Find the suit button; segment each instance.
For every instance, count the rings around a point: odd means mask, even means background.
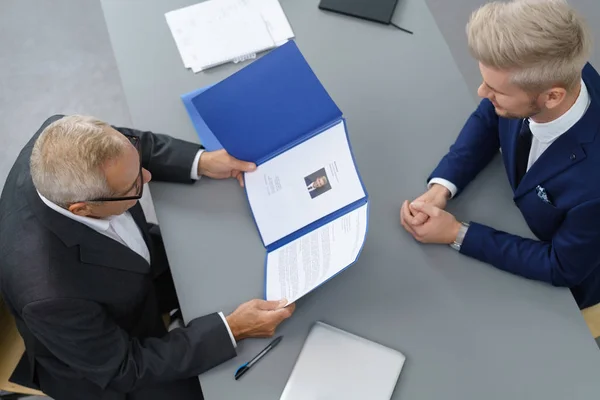
[[[576,159],[576,155],[575,154],[571,154],[570,156],[570,160],[573,161]]]

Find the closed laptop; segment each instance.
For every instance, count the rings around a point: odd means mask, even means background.
[[[323,323],[319,321],[312,327],[282,394],[279,400],[390,400],[405,361],[405,356],[398,351]]]

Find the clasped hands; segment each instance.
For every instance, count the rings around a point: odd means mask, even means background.
[[[444,244],[450,244],[454,242],[459,232],[461,225],[452,214],[444,210],[450,195],[448,189],[443,186],[435,183],[429,190],[412,202],[405,201],[402,206],[400,212],[400,220],[403,227],[418,241],[423,243]]]

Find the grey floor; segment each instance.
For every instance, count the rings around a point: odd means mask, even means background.
[[[0,174],[0,189],[19,151],[46,118],[54,114],[72,114],[76,113],[92,115],[116,125],[126,126],[130,124],[129,114],[99,1],[92,0],[0,0],[0,83]],[[157,220],[148,195],[141,201],[149,220]]]
[[[0,188],[3,183],[20,149],[47,117],[56,113],[80,113],[93,115],[116,125],[128,125],[130,120],[114,58],[98,0],[0,0],[0,89]],[[474,97],[480,80],[477,64],[467,54],[464,26],[471,11],[486,1],[482,0],[426,0]],[[572,4],[582,12],[591,21],[600,21],[600,3],[596,0],[570,0]],[[596,25],[594,34],[596,39],[595,53],[592,59],[596,66],[600,66],[600,30]],[[150,199],[144,198],[143,205],[151,221],[155,219]]]

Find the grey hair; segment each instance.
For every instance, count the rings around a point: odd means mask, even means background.
[[[591,33],[583,18],[564,0],[512,0],[508,2],[493,1],[481,7],[472,14],[466,29],[467,33],[469,49],[472,55],[485,66],[504,71],[512,71],[511,81],[526,90],[543,91],[557,85],[570,90],[577,86],[581,78],[581,72],[591,54],[592,42]]]
[[[108,129],[110,125],[92,117],[77,115],[64,117],[52,123],[46,127],[35,142],[30,159],[30,167],[33,183],[39,193],[52,202],[64,208],[78,201],[85,201],[90,199],[110,196],[112,191],[108,184],[102,167],[108,161],[117,157],[123,153],[127,142],[114,135],[109,134]]]

